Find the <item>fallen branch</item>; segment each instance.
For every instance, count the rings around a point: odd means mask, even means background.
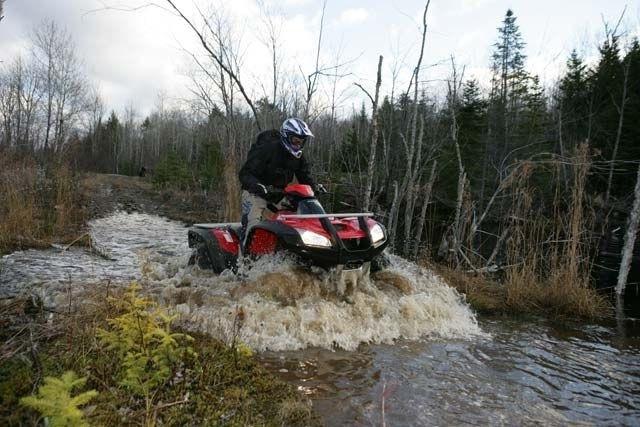
[[[90,237],[89,233],[84,233],[81,235],[66,246],[62,249],[62,252],[66,251],[72,246],[86,236],[88,236]]]

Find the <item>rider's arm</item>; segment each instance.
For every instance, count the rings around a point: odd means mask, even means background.
[[[252,192],[260,182],[257,176],[262,176],[264,173],[266,165],[267,152],[266,148],[266,144],[257,143],[257,144],[252,145],[249,152],[245,163],[239,173],[239,178],[243,189]]]
[[[300,158],[299,167],[295,174],[297,179],[300,184],[306,184],[314,187],[315,183],[311,175],[310,170],[310,166],[303,154]]]

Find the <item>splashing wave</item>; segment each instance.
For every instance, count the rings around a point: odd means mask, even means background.
[[[256,350],[296,350],[312,346],[354,350],[362,343],[391,343],[398,338],[415,339],[426,336],[455,337],[459,338],[481,335],[475,316],[460,294],[446,285],[440,277],[397,256],[391,256],[391,266],[385,271],[373,274],[370,281],[359,284],[349,304],[336,294],[329,275],[316,271],[304,271],[285,256],[276,255],[262,258],[251,264],[241,266],[238,275],[226,274],[218,276],[200,270],[196,267],[176,268],[148,260],[143,265],[144,283],[154,290],[165,304],[174,306],[181,315],[181,321],[187,328],[202,331],[228,341],[235,336]]]

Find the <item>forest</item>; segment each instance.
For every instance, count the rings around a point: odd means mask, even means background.
[[[283,71],[277,17],[264,10],[265,47],[272,57],[272,82],[264,82],[271,95],[253,100],[244,83],[234,30],[218,11],[189,18],[169,0],[165,4],[201,42],[201,51],[191,54],[194,68],[190,76],[192,99],[172,103],[160,94],[154,111],[143,117],[130,106],[124,106],[122,112],[107,111],[98,91],[83,70],[70,33],[53,21],[44,22],[32,32],[30,53],[4,60],[0,67],[0,151],[5,159],[29,158],[45,176],[63,164],[73,173],[91,172],[136,175],[144,168],[158,188],[175,188],[219,199],[224,209],[211,213],[211,220],[238,220],[240,191],[237,173],[259,130],[278,127],[286,117],[301,117],[309,123],[315,135],[305,154],[312,161],[314,174],[331,190],[324,202],[332,211],[370,210],[383,220],[393,241],[393,251],[410,259],[431,259],[466,272],[503,274],[506,278],[530,274],[543,281],[568,275],[573,282],[590,283],[600,247],[612,244],[629,247],[624,270],[629,271],[637,226],[640,167],[640,43],[619,23],[605,24],[595,60],[587,61],[574,49],[566,59],[564,72],[553,82],[543,82],[527,69],[526,41],[522,37],[515,12],[509,9],[497,26],[490,63],[491,77],[487,82],[468,77],[453,55],[446,62],[450,74],[439,91],[430,90],[424,75],[429,3],[424,7],[420,50],[408,84],[381,70],[390,59],[379,57],[375,88],[357,84],[367,101],[349,115],[338,115],[339,98],[336,89],[349,64],[319,65],[301,77]],[[390,82],[390,93],[379,93],[382,79]],[[317,48],[320,57],[322,27]]]

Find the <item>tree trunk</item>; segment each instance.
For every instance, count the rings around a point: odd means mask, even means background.
[[[415,243],[413,249],[413,258],[416,259],[418,255],[420,245],[425,222],[427,209],[430,202],[432,191],[436,176],[435,172],[437,164],[437,160],[433,160],[432,166],[429,180],[425,188],[424,194],[424,199],[419,218],[415,238]]]
[[[373,100],[372,111],[372,133],[370,147],[370,152],[367,173],[367,180],[365,192],[365,199],[363,205],[363,211],[368,211],[371,197],[376,151],[378,135],[378,111],[379,91],[381,84],[381,69],[384,56],[380,55],[378,65],[375,95]]]
[[[387,228],[390,241],[390,247],[393,248],[395,239],[395,232],[397,221],[398,203],[398,183],[394,179],[393,184],[394,195],[388,219]]]
[[[627,229],[625,235],[621,261],[616,289],[616,294],[621,295],[624,293],[627,279],[631,264],[635,242],[637,236],[640,219],[640,166],[639,164],[634,194],[634,203],[629,217]]]
[[[421,159],[422,145],[424,133],[424,120],[421,116],[420,121],[420,130],[417,139],[417,149],[414,162],[413,169],[406,193],[404,232],[404,241],[403,254],[408,255],[410,250],[410,245],[412,241],[411,230],[414,210],[417,197],[416,191],[420,180]]]

